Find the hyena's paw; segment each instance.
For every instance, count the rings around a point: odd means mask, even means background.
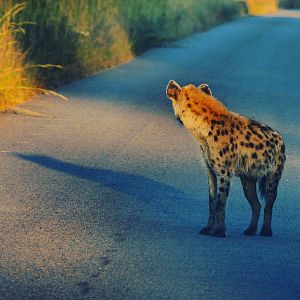
[[[248,227],[244,232],[245,235],[255,235],[257,231],[257,228],[252,227]]]
[[[226,232],[225,228],[214,228],[212,231],[211,235],[214,237],[226,237]]]
[[[207,226],[203,228],[199,231],[199,234],[206,235],[211,235],[212,233],[212,227]]]
[[[261,236],[270,237],[272,236],[272,232],[271,228],[265,227],[263,227],[260,233]]]

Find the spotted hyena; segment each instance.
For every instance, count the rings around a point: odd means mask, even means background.
[[[271,226],[272,210],[277,194],[277,189],[285,163],[285,145],[279,133],[268,126],[230,111],[219,101],[213,97],[208,85],[204,84],[197,87],[192,84],[182,87],[172,79],[167,86],[166,92],[168,97],[172,102],[175,114],[199,143],[207,167],[209,187],[209,216],[207,226],[200,230],[201,234],[222,237],[226,237],[225,218],[225,206],[229,191],[231,178],[235,175],[240,177],[245,196],[251,206],[252,214],[250,225],[244,232],[247,236],[256,234],[261,206],[258,199],[256,188],[257,180],[259,184],[259,190],[266,200],[264,211],[264,222],[260,234],[264,236],[272,236]]]

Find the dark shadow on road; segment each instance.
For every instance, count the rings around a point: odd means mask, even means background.
[[[146,203],[149,207],[162,213],[173,219],[179,220],[190,223],[192,222],[179,213],[190,206],[190,205],[187,203],[197,201],[189,196],[171,186],[165,184],[139,175],[105,169],[85,167],[68,162],[62,161],[48,156],[31,154],[17,153],[13,153],[14,156],[20,159],[34,163],[45,168],[90,181],[97,182],[118,192],[126,194]]]

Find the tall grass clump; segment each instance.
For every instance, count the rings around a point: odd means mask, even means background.
[[[35,69],[34,74],[44,86],[52,87],[56,87],[94,73],[100,70],[109,68],[132,59],[131,45],[128,39],[127,35],[119,21],[118,10],[114,4],[115,0],[95,0],[91,1],[79,0],[62,0],[58,1],[44,0],[26,0],[26,9],[20,14],[16,18],[19,23],[28,20],[32,21],[34,25],[29,24],[25,26],[26,34],[23,36],[19,36],[23,51],[27,51],[27,60],[31,63],[62,65],[63,70],[51,69],[45,70]],[[18,2],[13,0],[4,0],[6,4]]]
[[[0,53],[1,51],[0,60],[0,112],[6,111],[18,104],[22,103],[30,99],[38,93],[57,96],[64,98],[63,96],[58,94],[55,92],[42,88],[37,87],[37,83],[30,74],[30,70],[40,68],[58,67],[60,66],[46,65],[30,65],[25,62],[25,54],[20,49],[16,37],[19,34],[25,34],[23,27],[22,26],[26,23],[17,23],[13,21],[13,18],[25,8],[25,4],[17,4],[7,9],[4,13],[0,15]]]
[[[51,69],[42,71],[38,69],[34,73],[45,86],[55,87],[92,74],[100,70],[112,67],[125,62],[140,54],[148,48],[165,44],[193,33],[205,30],[210,27],[233,19],[239,14],[239,3],[235,0],[103,0],[94,0],[90,1],[84,0],[26,0],[26,10],[16,16],[16,22],[31,20],[34,24],[25,25],[26,35],[18,35],[22,50],[27,52],[27,60],[31,63],[52,64],[64,66],[62,70]],[[18,4],[19,0],[2,0],[4,11],[8,5]]]
[[[1,51],[0,60],[0,111],[2,111],[17,104],[21,103],[32,97],[36,92],[28,87],[32,86],[32,80],[27,73],[24,61],[24,55],[18,47],[15,37],[16,32],[22,32],[22,28],[18,26],[18,24],[12,22],[11,18],[21,11],[25,7],[22,5],[16,5],[0,17],[0,53]]]

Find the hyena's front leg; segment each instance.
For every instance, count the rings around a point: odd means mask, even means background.
[[[208,164],[207,165],[208,176],[209,192],[209,215],[208,222],[207,226],[206,226],[199,231],[200,234],[209,235],[212,233],[213,225],[214,227],[215,217],[215,200],[216,196],[217,180],[216,176],[214,172]]]
[[[225,211],[226,201],[228,197],[230,186],[230,176],[223,174],[217,174],[217,196],[215,204],[215,219],[214,226],[212,232],[212,236],[219,237],[226,237],[225,216]]]

